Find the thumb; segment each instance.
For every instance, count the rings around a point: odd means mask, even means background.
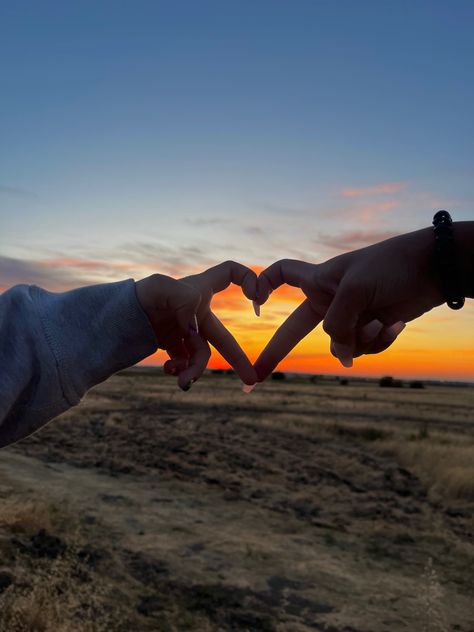
[[[177,322],[183,337],[197,330],[197,323],[196,314],[202,297],[195,287],[186,283],[161,274],[154,274],[139,281],[135,285],[138,300],[149,318],[157,336],[161,335],[160,330],[163,324],[162,319],[165,314],[169,319],[170,311]]]
[[[177,322],[184,336],[191,334],[198,333],[199,330],[197,316],[197,312],[201,299],[201,295],[193,286],[181,281],[177,281],[177,285],[174,289],[170,301],[170,307],[174,309]]]
[[[342,279],[327,311],[323,323],[323,329],[332,338],[331,351],[340,361],[342,365],[349,369],[352,365],[357,341],[357,326],[360,315],[366,308],[366,288],[359,283]]]

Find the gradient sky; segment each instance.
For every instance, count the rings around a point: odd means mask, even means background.
[[[435,210],[446,207],[456,220],[474,219],[474,2],[454,0],[292,1],[123,1],[25,2],[0,2],[0,288],[29,281],[57,291],[88,283],[142,277],[154,271],[180,276],[231,257],[259,269],[284,256],[317,262],[387,237],[429,225]],[[392,349],[379,356],[360,359],[347,372],[328,354],[328,339],[321,330],[312,333],[282,365],[283,369],[347,374],[417,376],[474,379],[474,313],[473,300],[458,314],[443,306],[408,326]],[[261,321],[255,319],[250,305],[234,290],[216,300],[216,310],[254,358],[275,327],[300,299],[297,292],[284,289],[264,308]]]

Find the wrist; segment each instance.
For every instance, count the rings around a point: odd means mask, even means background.
[[[156,336],[158,336],[159,324],[159,320],[154,299],[155,295],[154,290],[153,278],[151,276],[135,282],[135,291],[137,299],[153,330]]]
[[[453,233],[457,249],[458,255],[459,274],[461,275],[461,286],[463,291],[463,295],[467,298],[474,298],[474,222],[470,221],[464,221],[460,222],[453,222]]]

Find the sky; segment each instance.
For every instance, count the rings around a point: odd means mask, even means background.
[[[218,0],[27,2],[0,2],[0,289],[32,282],[55,292],[91,283],[143,277],[154,272],[180,277],[230,258],[259,270],[278,259],[290,257],[316,263],[400,233],[429,226],[435,211],[446,207],[456,220],[474,220],[474,37],[474,1],[400,0],[286,0]],[[471,299],[459,313],[442,306],[410,324],[388,352],[355,360],[353,369],[343,369],[329,353],[329,340],[320,328],[309,335],[281,365],[282,370],[329,373],[474,380],[474,307]],[[215,310],[254,360],[274,330],[301,300],[300,292],[283,287],[265,307],[258,322],[249,304],[236,287],[215,298]],[[224,367],[222,359],[214,353],[209,366]],[[162,363],[161,352],[146,362]]]

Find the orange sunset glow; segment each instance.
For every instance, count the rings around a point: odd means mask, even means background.
[[[472,347],[472,336],[474,321],[474,305],[468,300],[463,312],[453,312],[444,306],[437,308],[416,321],[409,323],[392,347],[382,354],[356,358],[351,369],[344,368],[329,352],[329,339],[320,325],[297,346],[290,355],[279,364],[278,370],[294,372],[378,377],[385,374],[408,378],[441,379],[467,381],[474,380],[474,351]],[[262,308],[260,319],[255,316],[251,304],[237,286],[231,286],[224,292],[215,296],[212,309],[238,340],[252,362],[256,359],[277,328],[304,298],[300,290],[286,286],[279,288]],[[209,368],[230,368],[221,356],[213,348]],[[166,361],[168,355],[160,351],[145,360],[142,364],[161,365]]]
[[[313,2],[205,2],[131,3],[122,12],[111,2],[92,3],[92,14],[78,2],[62,2],[60,11],[45,3],[8,3],[0,45],[9,61],[3,77],[2,144],[5,148],[0,181],[0,292],[18,284],[33,284],[54,292],[131,278],[138,280],[156,273],[179,279],[232,259],[258,271],[283,258],[319,263],[399,235],[430,227],[437,210],[447,209],[455,222],[472,222],[474,202],[472,111],[474,83],[470,80],[474,2],[373,2]],[[329,339],[320,325],[282,361],[279,370],[321,374],[412,377],[474,381],[474,304],[470,298],[458,313],[442,307],[408,324],[392,347],[381,354],[356,358],[352,369],[345,369],[329,352]],[[303,298],[300,291],[285,286],[274,293],[257,318],[239,287],[231,287],[214,297],[214,311],[254,361],[280,325]],[[162,350],[142,362],[162,366],[167,355]],[[210,368],[228,367],[218,353],[212,352]]]

